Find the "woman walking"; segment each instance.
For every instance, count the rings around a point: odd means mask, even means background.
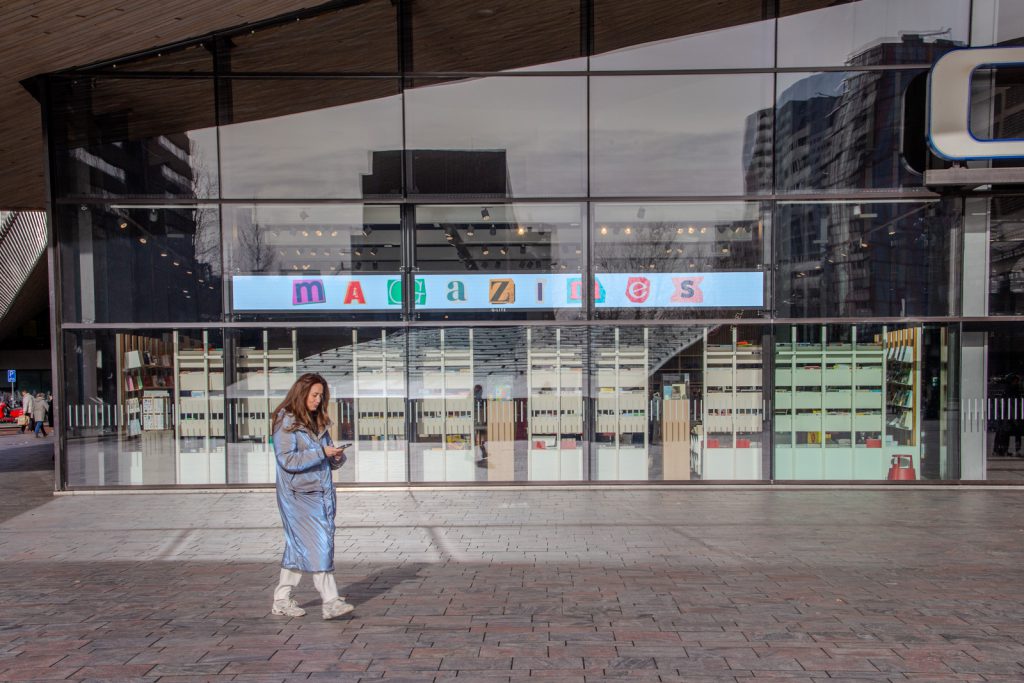
[[[47,413],[50,407],[43,393],[39,392],[32,401],[32,417],[35,422],[34,430],[36,438],[48,436],[44,426]]]
[[[333,573],[336,497],[331,471],[340,467],[345,459],[342,448],[335,448],[328,431],[330,420],[326,413],[329,397],[328,384],[319,374],[308,373],[299,377],[275,412],[273,424],[273,440],[277,465],[277,501],[285,532],[285,546],[279,583],[274,592],[272,614],[299,617],[306,613],[291,596],[292,589],[298,585],[303,573],[312,573],[314,585],[322,599],[322,618],[334,619],[350,612],[355,608],[339,596]]]

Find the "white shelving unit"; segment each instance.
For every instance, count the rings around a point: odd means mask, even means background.
[[[916,329],[888,332],[884,326],[882,335],[861,339],[854,325],[850,342],[828,343],[825,327],[821,332],[822,343],[777,344],[775,363],[776,392],[775,397],[775,479],[881,480],[886,478],[892,454],[905,453],[913,456],[915,470],[920,473],[920,449],[916,436],[918,432],[918,393],[915,389],[918,349]]]
[[[757,480],[762,478],[762,451],[761,440],[763,419],[762,350],[760,345],[742,344],[737,340],[737,329],[732,327],[730,343],[709,345],[705,329],[703,409],[704,445],[701,455],[699,469],[702,478],[706,480]]]
[[[207,331],[203,331],[201,342],[198,346],[183,341],[179,333],[174,334],[174,371],[178,380],[176,384],[178,394],[175,409],[175,450],[177,482],[183,484],[223,484],[226,480],[224,434],[224,374],[223,349],[212,349]]]
[[[474,450],[474,425],[473,330],[469,330],[468,348],[449,347],[446,343],[446,330],[441,329],[439,348],[425,350],[421,361],[423,368],[423,394],[417,417],[418,437],[440,437],[440,444],[423,449],[423,481],[474,481],[476,477]]]
[[[595,422],[597,434],[612,434],[612,441],[595,442],[596,462],[595,480],[645,480],[649,478],[648,452],[649,385],[648,380],[648,329],[644,327],[642,341],[636,345],[622,342],[619,328],[615,328],[613,348],[594,348],[593,355],[596,377],[594,390],[596,394]],[[631,435],[628,443],[623,443],[623,434]]]
[[[527,406],[529,449],[528,447],[528,479],[535,481],[583,480],[583,365],[582,350],[574,346],[562,346],[562,329],[556,329],[554,347],[535,348],[534,330],[527,328],[527,377],[528,383]]]
[[[351,455],[355,469],[356,482],[407,482],[405,442],[405,350],[389,340],[385,331],[381,331],[379,348],[375,345],[359,344],[358,330],[353,330],[353,390],[355,409],[354,430],[355,438]]]

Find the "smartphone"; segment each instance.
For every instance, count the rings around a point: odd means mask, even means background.
[[[336,446],[338,448],[345,449],[352,446],[352,445],[351,441],[350,443],[341,444]]]

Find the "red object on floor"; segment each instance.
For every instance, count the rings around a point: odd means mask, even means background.
[[[907,454],[896,454],[892,456],[891,465],[889,470],[887,479],[891,481],[916,480],[916,472],[913,465],[913,459],[911,455]]]

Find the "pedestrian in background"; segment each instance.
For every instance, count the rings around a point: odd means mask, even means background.
[[[21,421],[21,433],[25,433],[31,424],[32,418],[33,396],[27,391],[23,389],[22,398],[23,419]]]
[[[278,505],[285,533],[285,546],[278,585],[274,592],[272,614],[299,617],[306,613],[291,596],[292,589],[298,584],[304,572],[312,574],[314,585],[322,598],[322,618],[331,620],[355,609],[339,595],[333,573],[336,499],[332,470],[339,468],[345,460],[344,447],[335,447],[328,430],[331,423],[327,413],[329,387],[319,374],[308,373],[299,377],[275,412],[273,420],[273,442],[277,466],[276,488]]]
[[[35,435],[37,438],[48,436],[44,427],[44,422],[49,409],[49,405],[43,393],[38,392],[32,402],[32,417],[35,422]]]

